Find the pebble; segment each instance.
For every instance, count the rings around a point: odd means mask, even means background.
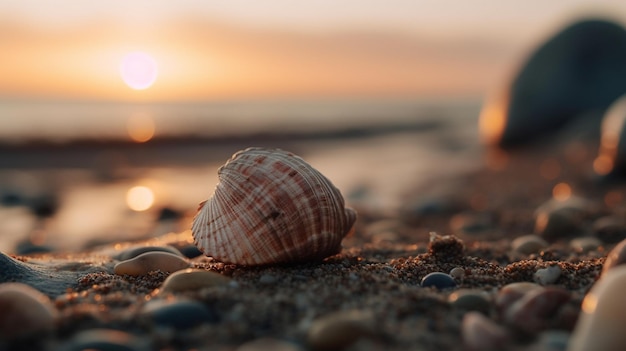
[[[189,259],[190,259],[201,256],[203,254],[194,243],[190,245],[186,245],[182,247],[179,249],[182,254]]]
[[[453,277],[448,274],[440,272],[432,272],[423,277],[420,284],[423,287],[434,287],[439,290],[448,288],[452,288],[456,287],[456,283]]]
[[[307,339],[310,348],[317,351],[332,350],[342,350],[348,347],[363,337],[370,337],[374,336],[374,322],[372,314],[368,312],[357,310],[352,310],[348,311],[340,311],[319,318],[313,321],[308,331]]]
[[[55,323],[58,313],[47,296],[33,288],[25,284],[19,283],[1,283],[0,288],[0,337],[5,340],[12,339],[19,339],[51,332],[54,330]]]
[[[626,239],[618,244],[609,252],[605,261],[603,267],[602,275],[606,274],[606,272],[610,270],[619,265],[623,265],[626,261]]]
[[[165,252],[147,252],[131,259],[117,263],[114,268],[115,274],[136,276],[145,275],[152,271],[161,270],[159,271],[172,273],[189,267],[189,263],[185,259],[180,256]]]
[[[593,232],[595,236],[604,242],[610,244],[617,243],[622,240],[626,239],[626,223],[621,218],[613,216],[606,216],[597,219],[593,222],[592,227]]]
[[[602,275],[585,297],[581,306],[581,312],[569,343],[568,351],[583,351],[592,350],[615,351],[623,350],[626,343],[626,333],[623,328],[626,323],[626,302],[623,291],[626,287],[626,266],[619,266]]]
[[[544,288],[535,283],[527,282],[517,282],[508,284],[501,288],[496,296],[495,301],[496,307],[501,311],[507,310],[512,304],[521,298],[527,293],[533,290],[540,289]]]
[[[474,311],[469,311],[463,317],[461,328],[461,332],[464,345],[468,350],[477,351],[490,351],[503,350],[511,338],[507,330],[482,314]]]
[[[25,240],[16,244],[14,253],[17,255],[28,255],[48,253],[55,251],[51,246],[45,245],[36,244],[29,240]]]
[[[131,259],[140,255],[147,252],[165,252],[173,254],[182,257],[184,257],[182,253],[177,249],[173,247],[168,245],[169,246],[144,246],[132,247],[124,250],[117,255],[112,257],[120,261],[123,261]]]
[[[465,269],[464,269],[460,267],[456,267],[452,269],[451,270],[449,274],[451,276],[456,280],[461,280],[465,275]]]
[[[60,349],[64,351],[82,351],[87,350],[110,351],[135,351],[145,349],[144,345],[140,342],[138,338],[124,331],[109,329],[90,329],[78,333],[66,344]]]
[[[485,214],[471,213],[461,213],[453,216],[450,220],[450,226],[453,232],[457,234],[465,234],[474,235],[488,231],[494,229],[493,221],[491,217]]]
[[[224,275],[214,272],[203,270],[189,268],[175,272],[168,276],[161,286],[161,291],[165,293],[186,291],[193,290],[199,290],[205,288],[217,286],[224,286],[229,284],[232,280]]]
[[[535,226],[535,232],[548,241],[558,240],[560,238],[574,236],[584,231],[583,224],[585,219],[592,211],[591,206],[586,200],[579,198],[573,197],[564,201],[551,200],[545,203],[538,208],[535,214],[536,219]]]
[[[579,238],[575,238],[570,241],[570,247],[577,252],[584,253],[596,250],[603,245],[603,242],[599,239],[595,237],[581,237]]]
[[[529,333],[537,333],[547,327],[547,319],[557,313],[560,307],[571,298],[569,291],[560,288],[552,287],[547,287],[540,289],[535,289],[528,292],[522,297],[513,303],[504,313],[504,319],[507,324],[515,327],[519,330]]]
[[[262,274],[259,279],[259,283],[267,285],[275,284],[278,281],[278,277],[276,275],[270,274]]]
[[[488,315],[491,308],[491,303],[487,294],[483,290],[461,289],[451,293],[448,297],[448,301],[450,305],[457,309],[467,311],[476,311]]]
[[[553,265],[548,267],[539,269],[534,273],[533,278],[535,282],[541,285],[545,285],[554,284],[558,279],[561,275],[562,269],[557,265]]]
[[[565,28],[540,46],[527,60],[516,75],[511,75],[512,79],[506,83],[506,87],[486,103],[480,115],[481,136],[486,143],[503,147],[509,147],[528,142],[550,134],[590,110],[601,111],[607,107],[626,90],[626,68],[622,62],[626,62],[626,33],[620,25],[609,21],[593,19],[589,19],[576,22]],[[587,131],[597,131],[601,116],[585,115],[591,126]]]
[[[295,344],[282,340],[269,337],[264,337],[258,339],[247,342],[238,347],[235,351],[303,351],[303,348]]]
[[[518,237],[512,241],[511,246],[512,250],[518,253],[526,255],[540,253],[541,251],[549,246],[548,242],[539,236],[537,235],[531,234]]]
[[[207,306],[197,301],[181,300],[168,300],[158,299],[149,301],[142,309],[141,315],[149,320],[154,324],[161,327],[168,327],[180,330],[189,329],[207,323],[212,324],[219,321],[218,315],[214,311],[210,310]]]

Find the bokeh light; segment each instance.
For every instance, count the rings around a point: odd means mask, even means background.
[[[142,143],[146,142],[150,140],[154,137],[156,129],[155,122],[149,115],[140,113],[141,114],[135,114],[130,117],[127,122],[127,131],[129,136],[133,141],[138,143]]]
[[[571,196],[572,192],[572,190],[569,184],[565,183],[559,183],[553,187],[553,196],[555,200],[560,201],[564,201],[568,200]]]
[[[154,192],[149,188],[145,186],[136,186],[129,189],[127,193],[126,200],[128,207],[133,210],[138,212],[147,210],[153,206],[155,199]]]

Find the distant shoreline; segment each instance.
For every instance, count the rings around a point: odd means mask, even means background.
[[[104,138],[100,139],[86,138],[60,142],[43,139],[29,139],[19,142],[0,142],[0,169],[84,168],[101,167],[102,163],[113,162],[118,156],[134,166],[179,165],[193,164],[215,160],[223,160],[231,155],[232,151],[252,146],[276,147],[289,148],[295,151],[301,143],[338,140],[347,140],[411,132],[415,133],[439,130],[446,127],[446,121],[430,119],[404,123],[392,123],[381,126],[348,127],[339,129],[290,132],[256,132],[239,135],[201,136],[195,135],[173,136],[160,136],[142,144],[119,138]]]

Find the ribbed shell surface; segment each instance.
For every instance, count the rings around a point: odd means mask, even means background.
[[[207,255],[224,262],[251,265],[318,260],[339,253],[341,240],[351,229],[356,219],[356,211],[345,207],[344,200],[340,192],[329,180],[299,157],[286,151],[275,149],[250,148],[237,153],[218,170],[219,182],[212,197],[201,205],[192,225],[194,240],[199,249]]]

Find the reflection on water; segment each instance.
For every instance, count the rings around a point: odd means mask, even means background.
[[[155,135],[156,127],[153,119],[147,114],[138,112],[132,115],[128,120],[127,124],[127,128],[128,134],[132,141],[139,143],[143,143],[151,140]]]
[[[160,142],[154,137],[156,121],[150,114],[130,114],[124,133],[137,143],[118,143],[90,142],[62,145],[29,146],[16,149],[19,155],[8,148],[0,151],[0,205],[0,250],[14,252],[17,245],[27,240],[33,245],[44,245],[61,250],[77,250],[94,244],[137,239],[189,229],[198,204],[210,197],[217,182],[217,169],[235,152],[246,146],[269,146],[283,148],[298,154],[330,179],[345,195],[349,204],[359,208],[394,209],[415,185],[434,177],[453,174],[480,166],[481,149],[477,141],[476,110],[466,109],[460,114],[441,115],[431,114],[439,123],[411,129],[388,129],[383,133],[357,134],[303,134],[293,139],[277,138],[194,139],[183,138]],[[476,206],[480,207],[483,201],[476,199]]]

